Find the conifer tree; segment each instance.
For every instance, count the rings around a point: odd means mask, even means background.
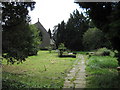
[[[37,51],[38,46],[36,46],[40,43],[36,42],[36,40],[40,41],[38,39],[38,35],[35,33],[39,33],[39,31],[34,27],[36,26],[30,26],[29,24],[30,20],[30,16],[28,14],[28,7],[29,9],[29,6],[32,11],[34,8],[35,2],[2,2],[2,26],[3,30],[2,32],[3,40],[2,44],[3,48],[3,57],[7,59],[7,61],[12,63],[12,64],[17,61],[20,62],[24,61],[29,55],[33,54],[37,54],[38,49]]]

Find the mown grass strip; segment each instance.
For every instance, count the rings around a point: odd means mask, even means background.
[[[3,62],[3,79],[4,83],[3,84],[3,88],[5,85],[5,87],[9,86],[14,88],[18,87],[25,88],[23,87],[38,88],[61,88],[63,87],[64,79],[66,75],[66,74],[71,67],[74,62],[77,59],[75,58],[62,58],[58,57],[58,53],[55,53],[53,50],[52,53],[49,53],[49,51],[39,51],[37,56],[31,56],[22,64],[6,65],[6,63],[4,59]],[[14,82],[12,85],[11,82],[14,81]]]

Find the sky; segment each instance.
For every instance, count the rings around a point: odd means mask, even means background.
[[[79,6],[78,4],[74,3],[74,0],[32,0],[36,2],[34,10],[29,12],[29,14],[31,18],[31,23],[33,24],[37,22],[39,17],[39,20],[46,30],[48,31],[49,27],[52,31],[53,29],[53,27],[59,23],[64,20],[66,23],[68,19],[70,16],[70,12],[71,14],[74,10],[78,9],[81,13],[82,10]]]

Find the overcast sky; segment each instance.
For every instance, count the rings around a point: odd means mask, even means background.
[[[70,12],[71,14],[74,10],[78,9],[80,11],[82,10],[80,9],[78,4],[74,3],[74,0],[33,0],[36,2],[35,7],[35,9],[34,10],[29,12],[30,17],[31,15],[31,21],[32,19],[31,23],[33,24],[37,22],[39,17],[39,20],[46,30],[48,30],[50,28],[52,30],[54,29],[52,28],[63,20],[66,22],[70,16]]]

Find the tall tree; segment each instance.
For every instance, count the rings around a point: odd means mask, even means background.
[[[66,24],[65,24],[63,20],[60,24],[59,23],[56,31],[55,29],[54,35],[56,35],[56,41],[57,45],[56,45],[57,47],[60,43],[64,43],[65,47],[69,48],[67,49],[76,50],[81,50],[83,49],[82,40],[83,34],[88,28],[88,20],[83,14],[83,13],[80,14],[78,10],[77,10],[72,13],[74,14],[70,14],[70,17]]]
[[[61,43],[64,43],[65,37],[64,39],[65,34],[64,36],[65,32],[64,34],[65,30],[65,22],[63,20],[59,25],[58,23],[56,30],[54,30],[54,35],[53,33],[54,37],[53,35],[56,45],[57,49],[58,47]]]
[[[32,52],[37,48],[35,43],[35,37],[38,35],[35,35],[34,29],[37,30],[31,26],[30,28],[29,24],[30,20],[30,16],[28,14],[28,8],[30,7],[31,10],[35,9],[34,8],[35,2],[2,2],[2,21],[3,33],[2,31],[3,35],[3,40],[2,44],[3,48],[3,57],[7,59],[9,63],[10,62],[13,63],[17,61],[21,62],[25,60],[25,58],[27,58],[31,52],[32,50]]]
[[[66,44],[65,42],[66,47],[67,47],[72,50],[82,50],[83,49],[82,40],[84,32],[88,29],[88,22],[87,18],[83,15],[83,13],[80,14],[78,10],[77,10],[72,13],[74,14],[70,14],[70,17],[66,25],[66,35],[67,33],[66,38],[67,36],[66,40]]]
[[[57,41],[57,37],[58,25],[55,25],[53,31],[53,40],[55,41],[56,47],[57,48],[58,48]]]
[[[50,36],[51,39],[52,35],[52,34],[50,29],[49,28],[48,32]]]

